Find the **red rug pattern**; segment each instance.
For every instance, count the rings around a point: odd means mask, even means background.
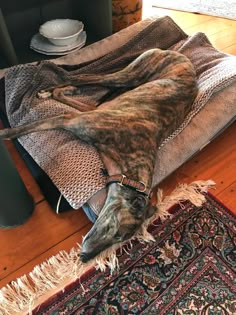
[[[32,314],[43,315],[81,314],[86,315],[120,315],[131,314],[176,315],[189,314],[227,315],[236,314],[236,258],[236,219],[232,212],[210,194],[206,194],[206,202],[199,209],[188,202],[181,206],[177,205],[171,210],[174,216],[164,222],[156,221],[150,227],[150,231],[155,238],[155,242],[143,243],[132,241],[132,249],[128,244],[119,256],[120,269],[111,275],[108,269],[105,273],[92,269],[79,280],[73,283],[39,307]]]

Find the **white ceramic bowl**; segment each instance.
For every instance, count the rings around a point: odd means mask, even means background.
[[[68,19],[56,19],[44,23],[44,24],[40,26],[39,31],[40,34],[49,40],[49,41],[55,45],[61,46],[65,46],[73,44],[77,40],[78,36],[82,31],[84,26],[82,22],[76,20]]]

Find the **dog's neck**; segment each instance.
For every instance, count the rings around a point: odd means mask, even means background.
[[[101,153],[101,157],[107,172],[109,176],[120,174],[124,175],[128,178],[135,181],[144,183],[147,187],[151,188],[152,183],[152,179],[154,168],[154,163],[150,161],[150,163],[148,163],[149,167],[147,168],[141,163],[137,160],[134,165],[127,165],[126,161],[119,159],[119,163],[113,159],[112,160],[109,156],[102,154]]]

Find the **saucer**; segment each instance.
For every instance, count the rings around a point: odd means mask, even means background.
[[[44,37],[39,33],[35,34],[32,38],[30,44],[30,48],[35,51],[42,54],[49,55],[65,55],[70,53],[77,49],[78,49],[84,46],[86,41],[86,32],[84,31],[79,34],[77,41],[72,44],[65,46],[57,46],[51,43]]]

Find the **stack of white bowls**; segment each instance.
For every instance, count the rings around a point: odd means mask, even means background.
[[[84,26],[82,22],[77,20],[67,19],[55,19],[47,22],[40,26],[39,33],[35,34],[31,40],[30,48],[40,53],[48,55],[65,55],[70,53],[84,46],[86,41],[86,32],[83,30]]]

